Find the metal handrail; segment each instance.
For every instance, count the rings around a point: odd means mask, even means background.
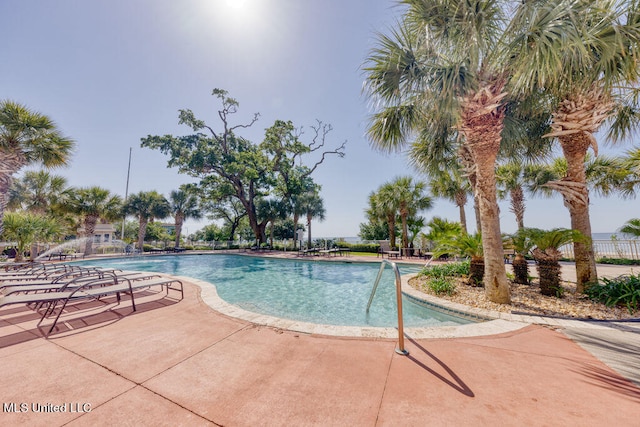
[[[408,355],[409,353],[404,347],[403,317],[402,303],[401,280],[399,270],[396,264],[388,260],[382,260],[380,268],[376,279],[367,305],[366,312],[368,313],[378,286],[380,280],[386,264],[389,264],[392,268],[395,274],[397,308],[398,322],[398,333],[399,337],[398,342],[398,347],[395,349],[396,353],[403,355]]]

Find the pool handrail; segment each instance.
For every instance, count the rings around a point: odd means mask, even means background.
[[[366,312],[368,313],[378,286],[380,279],[387,263],[394,270],[395,277],[398,323],[398,347],[394,350],[401,355],[408,355],[409,353],[404,347],[403,316],[402,302],[401,279],[398,267],[397,267],[396,263],[392,262],[387,259],[383,259],[377,276],[367,305]]]

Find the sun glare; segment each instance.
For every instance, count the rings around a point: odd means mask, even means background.
[[[237,10],[242,9],[243,9],[246,3],[246,0],[225,0],[226,4],[230,7]]]

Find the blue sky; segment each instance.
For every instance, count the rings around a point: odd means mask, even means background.
[[[419,172],[411,169],[402,154],[384,155],[371,149],[364,133],[371,110],[362,91],[363,73],[360,66],[375,43],[375,31],[386,31],[399,13],[394,1],[368,0],[0,0],[0,38],[2,42],[0,77],[0,99],[11,99],[52,117],[63,131],[78,143],[70,167],[54,171],[78,187],[98,185],[124,196],[129,148],[133,148],[129,193],[156,190],[164,194],[193,179],[166,167],[167,158],[159,152],[140,148],[140,138],[148,135],[189,134],[189,128],[177,124],[178,109],[187,108],[216,128],[217,99],[211,95],[212,88],[223,88],[240,103],[237,123],[248,122],[256,111],[262,117],[244,136],[258,142],[276,119],[290,120],[309,135],[317,119],[334,126],[326,144],[334,147],[347,140],[346,157],[328,159],[313,176],[321,184],[327,220],[313,223],[313,237],[344,237],[357,235],[370,192],[397,176],[409,174],[421,179]],[[594,232],[612,232],[630,218],[639,216],[637,200],[600,199],[592,196],[592,227]],[[528,199],[525,224],[545,228],[569,225],[569,216],[560,199]],[[457,221],[458,211],[449,201],[437,200],[433,209],[422,214],[427,218],[438,215]],[[516,223],[505,202],[500,205],[503,232],[515,231]],[[189,221],[186,228],[190,234],[206,223]],[[622,152],[631,145],[602,149],[607,154]],[[468,222],[473,223],[472,203],[467,204]]]

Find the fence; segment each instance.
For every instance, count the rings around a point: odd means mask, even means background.
[[[603,258],[610,258],[631,259],[636,260],[640,259],[640,240],[593,240],[593,245],[596,259]],[[559,248],[563,252],[564,257],[574,259],[573,243]]]

